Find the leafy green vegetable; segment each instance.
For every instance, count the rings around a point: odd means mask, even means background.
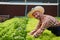
[[[19,17],[21,18],[16,17],[14,18],[13,18],[2,23],[1,22],[0,29],[0,40],[26,40],[26,29],[25,31],[27,22],[28,21],[26,17],[21,17],[23,18]]]
[[[50,33],[52,32],[46,29],[43,33],[43,34],[38,37],[39,38],[35,38],[31,35],[29,33],[35,29],[39,21],[40,20],[38,20],[34,18],[21,17],[17,18],[19,17],[15,17],[15,18],[10,19],[2,23],[0,23],[0,40],[60,40],[60,37],[56,37],[53,33]],[[60,22],[60,18],[59,17],[55,17],[59,20]]]

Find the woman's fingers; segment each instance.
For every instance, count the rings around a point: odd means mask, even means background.
[[[41,27],[43,28],[39,28],[33,35],[35,37],[36,37],[40,36],[45,29],[46,28]]]
[[[42,31],[40,29],[33,34],[34,37],[38,37],[41,33]]]
[[[35,32],[33,35],[36,39],[38,36]]]
[[[32,35],[36,38],[40,36],[40,33],[35,33]]]
[[[37,30],[34,30],[31,32],[30,33],[32,36],[36,31]]]

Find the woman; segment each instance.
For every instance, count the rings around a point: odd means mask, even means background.
[[[29,17],[33,17],[39,20],[39,22],[35,30],[33,30],[30,34],[34,36],[35,37],[37,37],[42,34],[43,31],[47,28],[50,30],[52,30],[52,28],[59,27],[60,26],[60,22],[58,21],[53,17],[49,15],[45,15],[44,13],[45,11],[43,7],[41,6],[37,6],[35,7],[29,12],[27,16]],[[53,28],[53,30],[54,30],[54,29]]]

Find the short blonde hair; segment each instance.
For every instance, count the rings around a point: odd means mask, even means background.
[[[30,11],[29,12],[27,15],[29,17],[34,17],[32,14],[36,11],[38,11],[43,14],[44,14],[45,11],[43,7],[41,6],[37,6],[35,7]]]

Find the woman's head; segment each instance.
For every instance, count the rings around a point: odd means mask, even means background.
[[[39,11],[36,11],[32,14],[35,18],[39,19],[41,19],[39,18],[43,15],[42,14],[41,15]]]
[[[39,16],[40,14],[44,14],[45,11],[44,8],[42,6],[36,6],[36,7],[32,8],[32,10],[28,13],[28,15],[27,15],[28,17],[36,17]],[[35,14],[36,14],[36,15]],[[35,16],[34,16],[35,15]]]

